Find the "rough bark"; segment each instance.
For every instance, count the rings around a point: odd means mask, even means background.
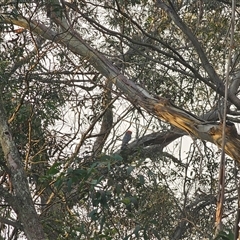
[[[23,226],[23,229],[28,239],[41,240],[46,239],[43,229],[33,203],[26,176],[24,170],[22,161],[18,151],[11,134],[5,115],[3,107],[3,103],[1,100],[0,105],[0,141],[7,165],[12,186],[13,203],[10,197],[5,198],[13,208],[17,214],[20,222]]]

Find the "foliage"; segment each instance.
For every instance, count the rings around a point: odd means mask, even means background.
[[[213,238],[216,200],[218,189],[218,173],[220,153],[212,144],[181,135],[167,123],[153,117],[145,111],[138,108],[96,70],[91,66],[88,60],[70,51],[68,47],[55,42],[13,24],[7,24],[1,17],[0,24],[0,86],[5,110],[15,143],[20,153],[34,203],[49,239],[190,239]],[[171,19],[167,13],[151,1],[140,0],[122,1],[95,1],[46,1],[17,1],[1,3],[1,14],[8,13],[14,20],[23,15],[26,19],[38,21],[61,35],[62,27],[53,20],[55,15],[61,19],[65,19],[75,31],[79,33],[82,39],[112,61],[117,68],[126,76],[150,91],[152,95],[166,97],[179,106],[202,118],[208,115],[208,119],[216,121],[223,111],[215,112],[222,107],[222,94],[204,66],[209,64],[202,61],[196,48],[186,34]],[[194,34],[203,48],[207,59],[220,78],[225,82],[229,36],[228,30],[231,19],[231,6],[225,1],[162,1],[173,6],[178,15]],[[217,239],[233,239],[232,232],[238,198],[238,185],[239,171],[232,159],[226,158],[225,212],[223,220],[226,231],[219,234]],[[23,228],[5,220],[11,220],[18,224],[17,214],[1,195],[1,236],[6,239],[16,239],[23,234]],[[2,151],[0,152],[0,182],[4,189],[13,194],[11,181]],[[231,70],[233,77],[239,68],[239,32],[235,31],[234,36],[236,43],[233,50]],[[133,131],[134,139],[125,151],[120,150],[122,136],[129,127]],[[230,103],[228,119],[235,123],[239,123],[237,107]],[[174,140],[181,136],[177,141],[167,140],[168,134],[174,134]],[[239,28],[239,14],[236,10],[236,28]]]
[[[218,239],[229,240],[233,240],[234,239],[234,235],[231,230],[232,229],[226,229],[225,231],[221,231],[215,239],[217,240]]]

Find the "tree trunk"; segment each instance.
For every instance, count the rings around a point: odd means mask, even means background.
[[[5,198],[12,207],[18,216],[20,222],[22,223],[24,232],[28,239],[35,240],[42,240],[46,239],[43,229],[33,203],[27,180],[26,174],[25,174],[22,161],[16,146],[13,139],[7,123],[2,100],[0,102],[0,141],[5,158],[8,167],[10,179],[12,184],[12,189],[11,189],[13,197],[12,198]],[[1,95],[0,99],[2,99]]]

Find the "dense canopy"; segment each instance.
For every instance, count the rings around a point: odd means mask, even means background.
[[[239,185],[240,137],[238,133],[240,106],[239,86],[240,82],[240,47],[240,4],[232,0],[177,0],[151,1],[139,0],[87,1],[83,0],[75,1],[54,0],[44,1],[3,0],[0,4],[0,140],[1,144],[0,177],[1,212],[0,219],[1,238],[6,239],[205,239],[237,239],[239,234],[238,224],[239,220]],[[127,129],[132,131],[131,141],[121,150],[121,141]]]

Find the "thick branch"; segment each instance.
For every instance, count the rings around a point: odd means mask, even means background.
[[[10,220],[0,216],[0,222],[5,224],[10,225],[18,229],[23,230],[22,225],[18,222]]]
[[[97,155],[102,152],[102,149],[106,140],[109,135],[110,134],[113,122],[113,118],[112,103],[112,98],[111,94],[112,88],[112,82],[108,80],[107,79],[106,86],[106,87],[103,94],[103,98],[102,105],[104,109],[105,113],[103,116],[101,126],[100,133],[99,131],[98,137],[97,137],[93,147],[94,154]]]
[[[157,6],[158,6],[166,12],[171,18],[174,22],[183,32],[189,39],[193,45],[198,55],[201,60],[203,68],[204,68],[210,77],[212,82],[216,84],[217,90],[220,94],[220,95],[224,96],[224,90],[225,88],[223,83],[209,61],[204,50],[201,45],[197,38],[192,32],[190,28],[184,23],[175,11],[174,9],[166,5],[163,1],[159,0],[157,2]],[[240,101],[235,95],[229,94],[228,98],[229,98],[234,105],[239,109],[240,109]]]
[[[70,28],[65,31],[61,34],[57,33],[46,27],[44,25],[34,21],[27,21],[23,18],[21,16],[13,18],[2,14],[2,19],[4,19],[5,23],[12,23],[24,27],[45,38],[65,46],[74,53],[83,57],[97,70],[104,76],[115,84],[129,99],[145,109],[151,114],[155,115],[155,116],[168,122],[192,136],[215,143],[217,146],[221,147],[222,139],[222,124],[215,122],[206,122],[198,118],[192,114],[179,108],[171,103],[169,100],[164,98],[151,96],[147,91],[128,79],[123,75],[119,71],[107,58],[92,48],[81,38],[77,32]],[[239,149],[240,139],[233,123],[226,126],[226,141],[225,152],[234,159],[240,162],[240,147]],[[56,23],[61,24],[58,18]],[[65,24],[61,26],[64,28]]]

